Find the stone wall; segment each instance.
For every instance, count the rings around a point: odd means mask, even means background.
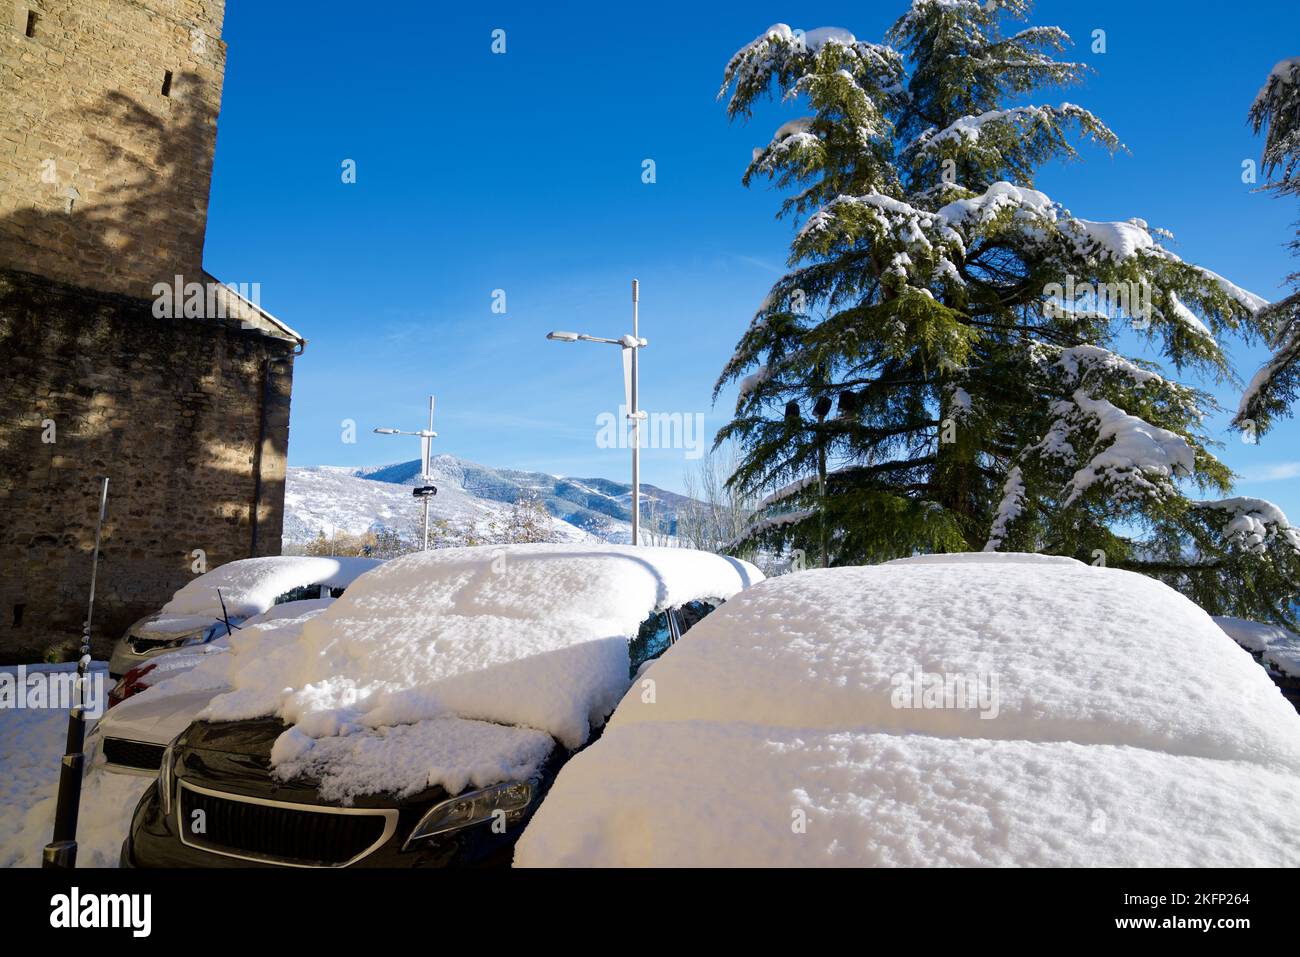
[[[90,288],[146,297],[155,282],[170,281],[176,273],[201,282],[202,251],[225,58],[221,32],[225,0],[0,0],[0,266],[32,272]]]
[[[253,554],[279,554],[294,343],[230,321],[154,318],[151,301],[75,288],[26,273],[0,270],[0,662],[41,660],[52,646],[65,653],[76,644],[84,614],[97,507],[98,475],[110,476],[108,519],[101,555],[94,648],[100,658],[132,620],[156,609],[193,574],[194,550],[202,549],[208,567]]]

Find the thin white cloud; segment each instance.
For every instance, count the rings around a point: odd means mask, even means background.
[[[777,275],[783,275],[786,271],[779,265],[763,258],[737,254],[733,256],[736,261],[768,272]]]
[[[1266,482],[1300,478],[1300,462],[1285,462],[1255,467],[1243,470],[1242,475],[1243,480],[1249,482]]]

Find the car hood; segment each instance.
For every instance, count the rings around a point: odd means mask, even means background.
[[[283,733],[287,726],[279,718],[267,717],[247,720],[219,722],[196,721],[190,726],[180,744],[186,750],[219,752],[226,754],[265,758],[269,761],[270,752],[277,738]]]
[[[99,728],[104,736],[166,745],[190,724],[216,692],[210,689],[159,695],[144,693],[133,696],[110,710],[100,719]]]
[[[126,631],[119,643],[124,643],[134,640],[153,642],[161,642],[190,635],[208,627],[219,619],[211,618],[188,620],[181,619],[163,620],[161,612],[155,612],[140,619],[131,625]]]
[[[177,775],[191,785],[244,795],[301,804],[337,805],[341,803],[358,807],[423,807],[449,795],[440,785],[427,786],[414,793],[397,796],[387,793],[362,794],[343,802],[321,793],[321,781],[315,775],[301,774],[286,779],[272,774],[270,755],[276,741],[288,726],[275,716],[247,720],[216,722],[196,721],[188,726],[176,743]]]
[[[563,754],[549,735],[535,729],[506,726],[447,715],[392,728],[358,729],[351,734],[295,743],[306,746],[303,752],[272,765],[272,756],[295,736],[286,723],[275,717],[216,722],[196,720],[176,741],[178,775],[195,785],[309,803],[379,806],[423,805],[433,798],[502,782],[536,779],[543,776],[549,759],[562,760]]]

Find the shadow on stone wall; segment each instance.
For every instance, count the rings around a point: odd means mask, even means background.
[[[56,196],[62,208],[27,206],[0,218],[0,266],[34,272],[87,286],[148,297],[153,283],[180,273],[201,281],[202,246],[217,118],[216,107],[209,104],[208,86],[198,73],[186,72],[177,77],[174,88],[185,97],[174,101],[170,115],[158,113],[123,92],[113,92],[93,103],[60,112],[55,125],[81,126],[85,139],[69,149],[84,159],[61,156],[53,149],[55,184],[42,181],[44,159],[36,157],[31,179],[43,196]],[[91,191],[86,174],[69,172],[73,165],[99,173],[98,187]]]
[[[176,273],[199,282],[208,177],[202,177],[203,195],[181,211],[174,208],[195,163],[210,164],[216,113],[204,107],[184,110],[173,125],[127,95],[115,92],[82,113],[105,166],[125,170],[122,180],[62,212],[26,207],[0,221],[0,390],[0,662],[63,658],[76,651],[89,586],[99,475],[110,475],[109,518],[102,547],[93,648],[101,658],[131,620],[156,609],[192,575],[192,549],[203,549],[209,567],[251,554],[252,464],[262,416],[271,408],[270,452],[282,457],[287,450],[288,379],[264,396],[266,358],[288,354],[292,345],[209,320],[154,318],[149,292],[154,282],[171,282]],[[72,249],[59,260],[95,274],[139,275],[140,297],[101,292],[47,278],[18,243],[45,243]],[[263,501],[283,501],[283,482],[263,482]],[[41,441],[45,419],[55,422],[57,441]],[[158,250],[187,245],[190,257],[158,255]],[[128,266],[157,262],[156,276]],[[196,89],[192,102],[200,107],[205,100]],[[277,514],[273,548],[280,543]]]

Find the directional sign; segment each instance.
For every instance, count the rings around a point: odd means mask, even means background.
[[[429,485],[427,486],[421,486],[413,488],[413,496],[418,498],[431,497],[437,494],[437,489],[435,486]]]

